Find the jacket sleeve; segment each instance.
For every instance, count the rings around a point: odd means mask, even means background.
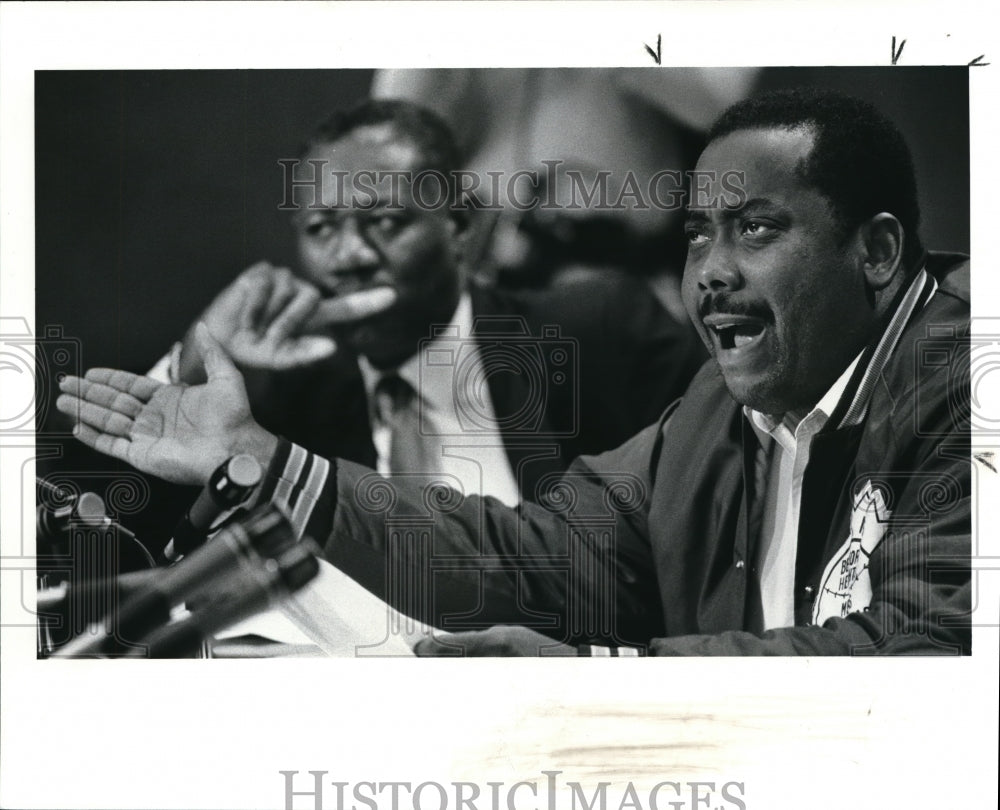
[[[873,594],[867,608],[815,625],[777,629],[759,635],[741,631],[665,638],[649,539],[648,504],[654,463],[665,418],[609,453],[577,459],[543,503],[511,509],[490,498],[461,498],[432,479],[384,479],[372,471],[346,461],[330,462],[285,441],[273,462],[262,495],[286,507],[297,534],[321,539],[326,559],[403,613],[444,629],[477,629],[497,623],[521,623],[578,646],[587,655],[784,655],[956,654],[969,652],[971,465],[964,448],[949,452],[936,446],[894,482],[892,516],[867,565]]]
[[[596,637],[607,643],[636,646],[662,630],[661,608],[654,580],[646,523],[649,455],[660,427],[654,424],[618,449],[597,457],[578,458],[541,504],[526,502],[514,510],[491,498],[461,497],[432,477],[415,475],[385,478],[364,467],[343,460],[329,461],[283,441],[270,467],[261,496],[285,508],[298,535],[319,539],[326,559],[401,612],[444,629],[478,629],[498,623],[522,623],[563,641],[582,643]]]

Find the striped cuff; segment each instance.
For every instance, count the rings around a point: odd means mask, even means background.
[[[585,657],[646,657],[646,650],[643,648],[621,647],[608,647],[584,644],[578,647],[578,656]]]
[[[296,538],[311,537],[322,545],[325,541],[332,525],[333,508],[336,502],[336,468],[334,463],[282,438],[267,472],[256,503],[271,502],[283,510],[290,519]]]

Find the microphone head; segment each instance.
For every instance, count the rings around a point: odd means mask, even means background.
[[[295,544],[294,531],[288,518],[275,506],[269,504],[257,508],[239,522],[255,551],[263,558],[277,558],[283,550]]]
[[[92,492],[83,492],[76,501],[74,513],[76,518],[87,525],[94,526],[103,525],[107,518],[106,509],[103,499],[98,495]]]
[[[223,505],[234,506],[243,500],[252,488],[258,485],[263,475],[261,465],[253,456],[246,454],[238,454],[228,459],[213,472],[207,488],[213,499]]]
[[[226,509],[235,507],[247,498],[250,493],[259,483],[262,477],[261,466],[254,457],[246,454],[240,454],[231,457],[218,466],[201,492],[174,529],[171,541],[161,554],[164,561],[174,561],[203,544],[213,524]]]
[[[68,536],[71,525],[75,522],[88,527],[102,527],[110,524],[103,499],[93,492],[84,492],[78,496],[60,488],[44,489],[46,498],[55,497],[61,499],[54,505],[40,501],[36,509],[36,536],[38,540],[53,544],[62,543]]]
[[[282,583],[289,593],[293,593],[315,578],[319,571],[319,563],[315,555],[320,549],[310,540],[306,540],[287,549],[276,559]]]
[[[229,459],[226,464],[226,472],[229,478],[235,485],[245,488],[256,486],[262,478],[262,469],[260,464],[253,456],[246,454],[238,454]]]

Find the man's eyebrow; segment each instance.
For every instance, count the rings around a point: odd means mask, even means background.
[[[379,197],[376,200],[371,210],[377,211],[388,210],[397,212],[406,210],[405,204],[392,197],[388,198]]]
[[[740,213],[744,213],[749,210],[758,211],[767,211],[775,213],[780,213],[788,211],[784,206],[768,198],[751,198],[739,206],[733,209],[726,209]]]
[[[768,212],[776,215],[787,214],[788,210],[783,206],[768,198],[751,198],[736,206],[729,207],[717,203],[711,206],[687,207],[687,220],[692,223],[709,221],[710,217],[708,211],[717,211],[720,218],[724,220],[731,220],[749,213],[755,213]]]
[[[318,205],[306,205],[298,206],[292,214],[293,218],[298,218],[317,215],[331,215],[333,209],[329,206],[320,204]]]

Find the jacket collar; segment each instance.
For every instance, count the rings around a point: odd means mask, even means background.
[[[878,337],[868,345],[834,384],[813,411],[820,409],[828,416],[822,430],[834,431],[859,425],[864,419],[877,382],[897,345],[906,326],[931,298],[937,289],[937,283],[923,265],[911,281],[896,297],[883,319],[885,325]],[[743,411],[758,435],[762,432],[771,433],[782,423],[784,415],[775,416],[761,413],[744,406]]]

